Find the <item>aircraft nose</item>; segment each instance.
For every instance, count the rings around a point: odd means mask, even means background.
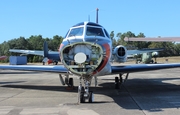
[[[98,68],[103,60],[104,56],[103,49],[101,45],[92,43],[90,42],[77,42],[79,43],[75,43],[69,44],[62,48],[61,55],[61,60],[64,65],[68,70],[77,75],[82,75],[80,76],[87,75],[93,75],[94,71]]]

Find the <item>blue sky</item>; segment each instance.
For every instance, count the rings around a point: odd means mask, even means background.
[[[116,35],[119,32],[123,33],[129,31],[133,32],[137,35],[138,33],[143,32],[146,37],[158,37],[156,36],[168,37],[172,36],[176,37],[180,37],[180,13],[179,15],[180,7],[180,0],[0,0],[0,43],[22,36],[28,38],[32,35],[40,35],[51,38],[56,35],[64,36],[69,28],[74,25],[80,22],[88,21],[88,14],[90,17],[90,21],[95,22],[96,8],[99,8],[99,24],[105,27],[109,33],[114,30]]]

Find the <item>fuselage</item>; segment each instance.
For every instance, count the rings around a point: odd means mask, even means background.
[[[74,74],[81,76],[87,77],[90,76],[95,76],[107,74],[111,73],[111,67],[110,62],[112,51],[112,42],[107,31],[106,32],[105,28],[98,24],[91,22],[83,22],[77,24],[70,28],[61,44],[59,49],[61,62],[63,63],[66,68]]]

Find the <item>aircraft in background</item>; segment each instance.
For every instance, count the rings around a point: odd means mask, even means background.
[[[140,41],[151,42],[149,41],[156,42],[180,42],[180,37],[161,37],[153,38],[149,37],[145,38],[139,38],[129,37],[131,38],[125,37],[124,40],[127,41]]]
[[[154,63],[158,63],[157,62],[155,57],[155,62],[152,58],[154,57],[153,53],[154,55],[154,52],[150,53],[137,54],[135,57],[136,59],[136,64],[143,63],[148,64],[152,63],[150,64]],[[158,52],[157,51],[157,53],[158,53]]]
[[[122,63],[127,61],[128,51],[123,45],[116,46],[114,50],[112,48],[112,42],[110,37],[108,33],[104,27],[96,23],[90,22],[83,22],[75,25],[70,28],[62,42],[59,49],[60,58],[63,65],[49,66],[25,65],[0,65],[0,69],[14,70],[35,71],[45,72],[58,73],[61,81],[63,85],[67,84],[68,86],[73,87],[73,78],[69,78],[70,75],[75,75],[79,77],[78,96],[78,103],[82,103],[87,101],[89,102],[93,102],[93,92],[89,90],[93,76],[95,79],[95,85],[97,85],[97,77],[112,74],[117,74],[120,76],[115,78],[115,88],[119,88],[120,83],[124,81],[122,77],[126,73],[125,80],[127,80],[129,73],[147,71],[156,70],[160,69],[175,68],[180,67],[180,63],[168,64],[144,64],[122,65],[111,65],[112,57],[114,57],[114,61]]]
[[[135,61],[137,63],[135,64],[143,63],[148,64],[153,63],[157,63],[156,58],[157,58],[159,53],[157,52],[162,51],[165,49],[163,48],[144,48],[146,49],[133,50],[140,53],[128,55],[127,58],[127,62],[131,61]],[[155,60],[152,59],[153,57],[154,59]],[[129,51],[128,49],[127,51]]]
[[[135,56],[138,55],[142,55],[147,53],[148,55],[150,53],[157,54],[158,51],[162,51],[164,49],[160,48],[152,48],[146,49],[132,50],[127,50],[126,47],[125,47],[121,45],[118,46],[117,45],[115,49],[113,49],[113,53],[111,58],[112,62],[118,62],[122,63],[121,60],[120,61],[116,54],[116,53],[120,51],[117,51],[121,49],[121,48],[125,48],[127,52],[127,61],[131,60],[137,57]],[[146,60],[150,58],[146,56],[146,58],[144,55],[144,60]],[[125,60],[123,63],[126,62]]]
[[[148,53],[137,54],[134,56],[136,60],[136,64],[143,63],[148,64],[152,63],[150,64],[155,63],[157,63],[157,58],[159,54],[158,51],[161,51],[165,49],[162,48],[157,48],[160,50],[153,52],[146,52]],[[155,60],[152,59],[153,57],[154,59]],[[155,49],[157,49],[156,47]]]
[[[48,51],[48,45],[46,41],[45,41],[43,46],[43,50],[29,50],[15,49],[11,49],[8,51],[18,53],[23,53],[20,55],[25,55],[23,54],[27,55],[31,54],[32,55],[36,55],[43,56],[43,60],[42,61],[44,66],[46,62],[47,63],[49,63],[47,64],[54,63],[56,66],[58,63],[59,60],[60,62],[59,52],[57,51]]]
[[[0,56],[0,60],[3,60],[7,58],[7,56]]]
[[[130,37],[131,38],[125,37],[124,40],[127,41],[137,41],[152,42],[180,42],[180,37],[159,37],[155,38],[149,37],[144,38],[142,37],[138,38]],[[154,62],[151,58],[151,54],[149,53],[144,53],[144,55],[143,53],[144,57],[150,57],[146,59],[150,60],[148,61],[143,61],[146,62]],[[156,61],[157,55],[155,55],[155,56],[154,55],[152,52],[152,57],[154,56],[154,58],[155,58],[155,62],[158,63]]]

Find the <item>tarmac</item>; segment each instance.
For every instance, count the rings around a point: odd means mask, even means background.
[[[175,115],[180,114],[180,79],[179,68],[174,69],[170,69],[153,71],[133,73],[130,73],[128,80],[122,85],[120,89],[115,89],[114,83],[114,79],[116,75],[110,75],[106,76],[98,77],[98,85],[96,88],[94,85],[94,78],[91,84],[90,90],[94,92],[94,103],[85,103],[77,104],[77,87],[79,84],[79,80],[77,76],[72,76],[74,79],[74,83],[75,87],[71,90],[67,90],[66,86],[63,86],[60,82],[58,74],[47,73],[33,72],[27,72],[7,70],[0,70],[0,115],[121,115],[170,115],[168,114]]]

